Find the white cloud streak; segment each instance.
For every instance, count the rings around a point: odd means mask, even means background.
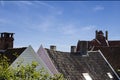
[[[0,19],[0,24],[7,24],[11,22],[5,19]]]
[[[4,6],[4,2],[1,0],[0,1],[0,3],[3,8]]]
[[[54,14],[61,15],[63,14],[63,11],[58,9],[52,5],[49,4],[45,2],[39,1],[21,1],[14,3],[16,4],[20,7],[25,7],[23,8],[30,6],[38,8],[41,6],[43,6],[49,9],[50,9],[50,12],[51,10]]]
[[[29,5],[33,5],[33,3],[29,1],[20,1],[21,4]]]
[[[5,23],[6,21],[4,19],[0,19],[0,23]]]
[[[78,25],[80,26],[74,24],[64,25],[63,23],[62,27],[63,26],[61,30],[62,33],[66,35],[71,35],[80,34],[82,32],[88,32],[97,28],[93,25],[83,26]]]
[[[20,9],[21,7],[25,9],[25,8],[29,7],[28,8],[31,6],[34,7],[32,6],[37,6],[31,1],[12,1],[11,5],[12,4],[13,5],[17,5]]]
[[[95,11],[99,11],[104,10],[104,7],[102,6],[97,6],[92,9]]]
[[[62,15],[63,13],[63,11],[59,11],[61,10],[57,11],[58,16],[59,15]]]
[[[67,25],[63,25],[62,29],[62,33],[66,35],[71,35],[76,33],[77,31],[75,27],[75,25],[71,24]]]
[[[52,9],[56,8],[44,2],[40,1],[38,2],[37,3],[47,7]]]
[[[91,25],[81,26],[81,25],[76,23],[76,24],[69,22],[66,24],[67,23],[60,25],[62,26],[58,28],[60,29],[58,29],[60,34],[65,37],[63,38],[66,39],[73,39],[74,37],[74,40],[82,39],[83,40],[90,39],[90,35],[92,35],[91,32],[95,31],[97,27],[93,25]],[[67,24],[68,24],[68,25],[67,26]]]
[[[89,31],[95,29],[95,26],[94,25],[90,25],[89,26],[81,27],[83,28],[81,30],[85,31]]]
[[[54,23],[55,25],[55,20],[54,16],[48,15],[50,16],[41,16],[43,17],[39,16],[37,22],[35,19],[34,21],[30,19],[26,20],[24,18],[24,22],[23,22],[26,29],[31,30],[40,31],[45,32],[50,31],[53,26],[55,26]]]
[[[52,22],[47,21],[43,21],[43,22],[39,24],[34,24],[37,25],[32,27],[36,29],[38,30],[42,30],[41,31],[45,32],[49,30],[52,24]]]

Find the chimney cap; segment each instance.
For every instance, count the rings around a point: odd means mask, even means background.
[[[56,46],[54,45],[50,45],[50,50],[56,51]]]
[[[71,46],[71,53],[76,53],[76,46]]]
[[[14,34],[16,33],[6,32],[0,32],[0,34]]]
[[[99,34],[104,34],[101,29],[98,33]]]
[[[78,46],[79,48],[80,49],[76,52],[78,52],[82,55],[87,55],[88,47],[88,41],[80,41]]]

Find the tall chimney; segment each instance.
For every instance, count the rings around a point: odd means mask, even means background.
[[[81,55],[84,55],[82,56],[87,55],[88,47],[88,41],[80,41],[80,51],[79,51]]]
[[[95,35],[95,39],[97,39],[98,33],[97,29],[95,32],[96,34]]]
[[[56,46],[52,45],[50,46],[50,50],[56,51]]]
[[[107,41],[108,39],[108,31],[105,31],[106,35],[105,37]]]
[[[76,46],[71,46],[71,53],[75,53],[76,51]]]

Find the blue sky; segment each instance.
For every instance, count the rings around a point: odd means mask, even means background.
[[[73,45],[77,45],[77,41],[80,40],[92,40],[95,36],[95,30],[102,30],[104,31],[108,30],[109,36],[109,40],[120,40],[120,1],[0,1],[0,32],[11,32],[15,33],[15,36],[14,47],[22,47],[30,45],[37,51],[37,50],[42,43],[43,47],[49,48],[50,45],[55,45],[57,46],[57,50],[64,51],[70,51],[70,46]]]

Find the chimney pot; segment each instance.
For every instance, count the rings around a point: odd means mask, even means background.
[[[56,51],[56,46],[52,45],[50,46],[50,50]]]
[[[71,46],[71,53],[75,53],[76,51],[76,46]]]

